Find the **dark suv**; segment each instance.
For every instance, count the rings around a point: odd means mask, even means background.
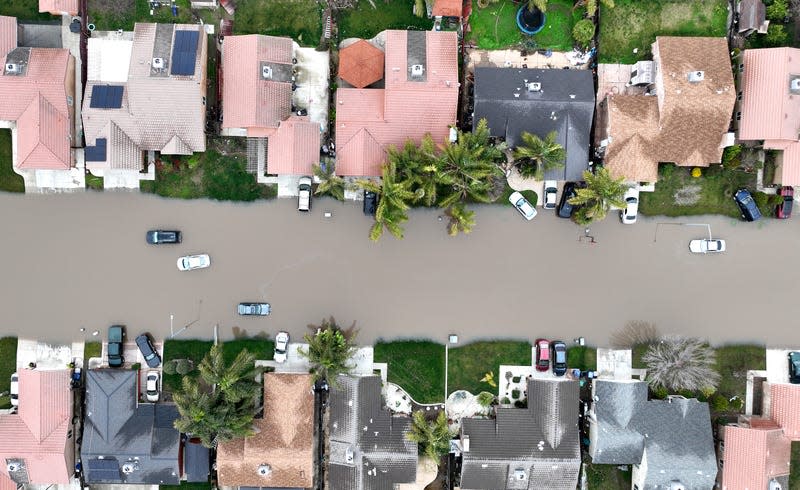
[[[376,193],[369,191],[365,191],[364,195],[363,208],[363,213],[368,216],[374,216],[376,212],[378,201],[378,196]]]
[[[124,327],[120,325],[111,325],[108,330],[107,354],[109,367],[120,367],[124,364],[123,351],[123,339],[125,335]]]
[[[789,382],[795,384],[800,384],[800,352],[791,352],[788,354],[789,368]]]
[[[740,209],[741,215],[744,220],[749,222],[756,221],[762,217],[761,213],[752,196],[747,189],[739,189],[734,195],[734,200]]]
[[[161,360],[152,343],[148,335],[146,334],[138,335],[135,340],[137,345],[143,356],[148,366],[152,368],[156,368],[161,365]]]
[[[572,182],[565,183],[557,209],[557,215],[561,218],[571,218],[576,206],[570,203],[569,200],[576,196],[576,184]]]
[[[180,231],[174,230],[149,230],[146,235],[146,240],[148,244],[177,244],[181,243],[182,236]]]

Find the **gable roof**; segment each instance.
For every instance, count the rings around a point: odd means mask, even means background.
[[[765,426],[746,426],[728,425],[724,427],[724,462],[721,481],[723,490],[756,489],[767,489],[770,480],[788,476],[790,472],[790,465],[791,442],[777,425],[773,423]]]
[[[544,179],[567,180],[582,180],[582,172],[588,169],[590,137],[595,101],[593,78],[590,70],[530,69],[475,67],[474,126],[483,118],[487,120],[492,135],[504,137],[510,147],[514,147],[521,143],[521,135],[523,131],[535,134],[543,138],[551,131],[557,131],[557,142],[566,149],[566,161],[564,167],[546,171]],[[539,83],[541,88],[535,91],[529,89],[527,83]]]
[[[48,12],[56,15],[65,14],[74,16],[78,14],[79,10],[79,0],[39,0],[39,12]]]
[[[686,488],[699,489],[711,489],[714,485],[717,469],[708,404],[697,400],[674,397],[667,400],[647,400],[647,387],[645,382],[628,382],[596,380],[594,384],[594,398],[593,409],[595,413],[596,427],[591,455],[593,463],[606,464],[642,464],[647,470],[643,488],[668,488],[672,480],[679,480]]]
[[[313,171],[312,165],[319,164],[320,156],[320,129],[319,124],[313,122],[306,116],[290,116],[287,120],[283,121],[277,130],[269,139],[268,145],[267,168],[267,174],[290,175],[311,175]]]
[[[432,14],[435,18],[437,16],[448,17],[461,17],[463,8],[463,0],[435,0],[435,2],[432,10]]]
[[[12,474],[10,478],[23,478],[28,481],[17,482],[47,485],[69,483],[72,474],[71,461],[65,456],[72,415],[72,393],[70,387],[70,372],[66,370],[44,371],[26,369],[18,371],[19,381],[19,406],[18,413],[0,414],[0,459],[4,464],[0,465],[0,480],[10,476],[5,463],[11,460],[19,462],[25,467],[25,471]]]
[[[766,21],[766,8],[764,4],[761,0],[740,0],[738,7],[739,11],[738,26],[738,32],[740,33],[757,30],[765,29],[769,21]]]
[[[770,415],[773,420],[782,427],[785,434],[791,441],[800,441],[800,417],[797,416],[800,411],[800,385],[779,383],[773,383],[769,385],[770,395]]]
[[[0,98],[4,99],[0,107],[0,120],[17,121],[17,155],[14,164],[17,168],[34,169],[68,169],[72,166],[70,110],[67,99],[73,95],[67,92],[68,77],[75,62],[68,50],[44,48],[16,48],[7,53],[4,62],[19,66],[17,73],[10,73],[4,66],[0,78]]]
[[[406,434],[410,429],[411,422],[408,416],[392,416],[390,411],[384,406],[380,377],[375,376],[361,377],[338,376],[338,387],[331,387],[329,402],[329,420],[328,424],[330,450],[328,476],[331,488],[339,490],[391,490],[396,484],[414,482],[416,478],[417,456],[417,444],[406,439]]]
[[[310,389],[313,384],[311,375],[305,374],[265,373],[264,377],[264,417],[254,421],[257,433],[250,437],[220,443],[217,450],[217,468],[219,485],[234,486],[284,488],[312,488],[314,478],[314,399]],[[261,465],[269,465],[269,475],[259,475]]]
[[[341,49],[339,53],[339,77],[356,88],[363,88],[383,78],[384,74],[384,65],[385,59],[383,51],[379,49],[363,39],[359,40]]]
[[[222,49],[223,89],[223,128],[246,128],[249,136],[265,136],[264,130],[277,128],[280,122],[286,120],[291,113],[293,41],[289,38],[258,35],[225,36]],[[270,73],[270,78],[265,78],[263,74],[265,69]]]
[[[178,415],[175,405],[161,402],[157,404],[138,404],[137,399],[137,377],[141,371],[113,369],[96,369],[88,371],[86,378],[86,403],[83,440],[81,451],[85,480],[90,483],[178,484],[180,475],[178,460],[180,433],[172,426]],[[121,470],[127,462],[133,465],[132,473],[126,473]]]
[[[337,175],[379,176],[389,145],[401,146],[408,139],[419,142],[427,133],[438,143],[444,143],[449,135],[449,127],[455,123],[458,99],[457,36],[455,32],[435,31],[391,31],[386,31],[385,56],[385,89],[339,88],[335,95],[337,116],[336,121]],[[422,74],[412,74],[412,66],[422,66]],[[375,150],[378,145],[382,151]]]
[[[192,24],[170,24],[136,23],[132,41],[89,38],[89,66],[108,63],[114,65],[106,69],[96,66],[89,71],[91,76],[87,83],[82,112],[86,145],[90,147],[96,146],[98,139],[106,139],[108,144],[108,159],[104,162],[95,162],[94,166],[126,169],[141,170],[143,151],[153,150],[168,154],[188,154],[205,151],[205,89],[207,38],[201,26]],[[92,107],[93,86],[111,84],[124,87],[120,107]],[[182,42],[184,37],[178,35],[186,31],[198,32],[195,50]],[[120,69],[118,58],[129,58],[128,70]],[[193,72],[190,76],[173,74],[173,63],[183,73]],[[154,59],[160,59],[163,67],[154,66]],[[107,49],[92,45],[110,43]]]
[[[549,489],[573,489],[577,486],[581,460],[578,438],[579,434],[578,423],[579,389],[577,381],[530,379],[528,383],[528,407],[524,409],[512,408],[497,408],[495,419],[462,418],[462,439],[469,437],[469,450],[462,453],[461,489],[507,489],[528,488],[528,482],[546,481]],[[524,473],[524,479],[517,478]]]
[[[17,19],[14,17],[4,16],[0,16],[0,56],[3,60],[10,51],[17,47]]]

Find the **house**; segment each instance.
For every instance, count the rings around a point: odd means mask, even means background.
[[[634,489],[681,488],[700,490],[714,488],[717,470],[708,403],[676,396],[663,400],[648,400],[647,383],[642,381],[597,379],[593,384],[593,402],[588,416],[590,427],[589,436],[590,440],[589,453],[593,464],[633,465],[632,484]]]
[[[524,131],[543,138],[552,131],[557,132],[557,142],[566,150],[566,161],[563,167],[545,172],[545,179],[574,181],[582,179],[582,172],[588,169],[591,130],[595,104],[594,84],[592,74],[589,70],[526,69],[509,68],[476,67],[474,75],[474,126],[482,119],[486,119],[492,136],[504,138],[509,147],[515,147],[521,143],[521,136]]]
[[[383,88],[353,88],[344,79],[335,95],[336,125],[336,174],[343,176],[379,177],[390,146],[400,147],[409,139],[418,143],[428,133],[437,144],[445,144],[456,121],[458,101],[458,46],[456,32],[430,31],[405,31],[385,30]]]
[[[440,19],[448,17],[460,20],[462,16],[463,8],[463,0],[435,0],[431,13],[433,17]]]
[[[578,484],[581,462],[578,421],[579,387],[576,381],[532,378],[528,380],[528,408],[496,408],[496,419],[464,418],[461,422],[461,445],[462,455],[461,488],[467,490],[537,489],[560,490],[574,490]]]
[[[0,97],[4,101],[0,106],[0,128],[11,128],[13,168],[16,172],[26,178],[26,183],[37,182],[37,178],[46,181],[48,176],[67,174],[75,165],[73,124],[75,87],[75,60],[68,49],[17,47],[17,23],[15,18],[0,16],[0,55],[4,62],[0,78]]]
[[[79,0],[39,0],[39,13],[47,12],[53,15],[62,15],[77,16],[79,12]]]
[[[381,391],[381,378],[377,376],[354,377],[338,376],[338,386],[332,386],[329,399],[329,463],[326,474],[331,489],[368,490],[391,489],[400,483],[412,483],[416,480],[417,458],[417,445],[406,438],[412,420],[406,416],[393,416],[385,405]]]
[[[253,436],[220,443],[218,447],[216,460],[219,484],[227,487],[312,488],[314,480],[314,397],[310,389],[313,384],[312,376],[305,374],[265,373],[264,378],[263,417],[254,421],[255,432]]]
[[[776,183],[788,186],[800,185],[800,49],[783,47],[777,48],[745,50],[740,67],[740,106],[736,114],[738,125],[738,139],[744,141],[763,141],[764,149],[779,150],[779,155],[777,160],[779,168],[776,172]]]
[[[75,440],[72,421],[73,413],[73,399],[70,384],[70,373],[67,369],[48,371],[25,369],[19,371],[19,412],[0,414],[0,470],[0,488],[15,488],[26,484],[40,485],[69,484],[74,471]]]
[[[138,187],[139,179],[154,179],[155,151],[165,155],[186,155],[205,151],[207,37],[202,25],[137,23],[132,33],[110,33],[105,37],[90,38],[88,42],[88,78],[82,112],[86,146],[85,154],[86,166],[93,174],[105,176],[105,187]]]
[[[639,61],[631,72],[631,84],[648,87],[648,93],[640,95],[607,95],[600,105],[600,133],[598,153],[604,155],[604,163],[612,175],[630,182],[657,182],[659,163],[674,163],[680,166],[704,167],[721,162],[723,148],[733,144],[733,134],[728,132],[736,96],[726,38],[696,37],[668,37],[658,36],[652,46],[653,61]]]
[[[748,36],[754,32],[766,35],[770,21],[766,19],[766,8],[762,0],[740,0],[737,5],[738,23],[738,33],[743,36]]]
[[[179,485],[181,471],[179,466],[180,434],[174,427],[174,422],[178,417],[177,407],[170,403],[138,403],[138,382],[139,370],[107,369],[88,370],[86,377],[86,396],[83,439],[81,449],[81,457],[85,482],[91,484],[109,483],[165,485]]]

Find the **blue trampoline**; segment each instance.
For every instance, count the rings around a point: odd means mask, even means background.
[[[531,11],[528,9],[527,4],[523,4],[519,9],[517,13],[516,20],[518,27],[524,34],[531,35],[536,34],[542,30],[546,21],[546,15],[538,9]]]

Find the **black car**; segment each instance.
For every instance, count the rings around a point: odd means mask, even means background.
[[[776,217],[779,219],[786,219],[790,217],[792,212],[793,202],[793,196],[794,192],[793,187],[789,186],[784,186],[779,190],[778,195],[782,197],[782,199],[776,210]]]
[[[553,373],[557,376],[563,376],[567,370],[567,352],[565,342],[556,340],[551,343],[552,353],[551,357],[552,359]]]
[[[366,215],[371,216],[375,215],[377,207],[378,201],[378,197],[376,193],[369,191],[365,191],[364,196],[363,209],[363,213]]]
[[[572,182],[567,182],[564,186],[559,204],[557,208],[557,215],[561,218],[571,218],[576,206],[570,203],[569,200],[577,195],[576,190],[576,184]]]
[[[182,236],[180,231],[174,230],[149,230],[146,235],[146,240],[148,244],[177,244],[181,243]]]
[[[800,352],[791,352],[788,354],[789,368],[789,382],[793,384],[800,384]]]
[[[734,200],[740,209],[742,218],[746,221],[750,222],[759,220],[762,216],[755,201],[750,193],[747,189],[739,189],[734,195]]]
[[[120,325],[111,325],[108,330],[107,352],[108,364],[111,367],[120,367],[124,364],[123,349],[123,339],[125,335],[124,327]]]
[[[148,335],[147,334],[143,334],[136,337],[135,341],[145,360],[148,366],[152,368],[156,368],[161,365],[161,360],[152,343]]]

